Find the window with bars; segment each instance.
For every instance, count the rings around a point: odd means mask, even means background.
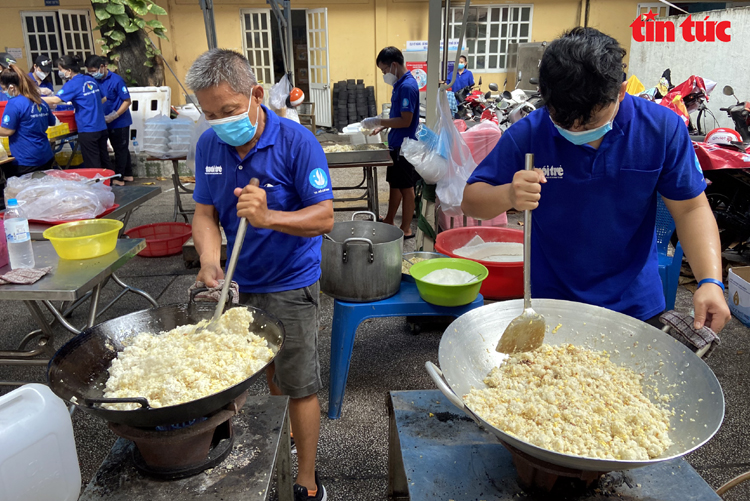
[[[26,43],[26,52],[28,67],[32,68],[35,59],[40,55],[48,56],[53,62],[52,78],[54,86],[59,88],[63,83],[57,74],[54,63],[61,55],[80,55],[84,61],[89,56],[94,54],[89,14],[87,10],[61,10],[55,11],[31,12],[27,11],[21,12],[23,30]]]
[[[274,69],[272,47],[272,36],[271,13],[270,9],[241,9],[242,19],[243,48],[259,82],[266,85],[274,85]]]
[[[468,48],[468,68],[475,72],[501,72],[506,70],[508,66],[508,43],[525,43],[531,40],[533,5],[511,5],[509,6],[470,6],[467,20],[465,37],[465,44]],[[464,12],[462,7],[451,8],[450,24],[450,38],[455,39],[459,38]]]

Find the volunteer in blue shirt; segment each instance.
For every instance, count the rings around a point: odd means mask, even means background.
[[[457,92],[467,87],[473,87],[475,83],[473,75],[471,71],[467,69],[467,60],[466,56],[462,55],[459,57],[458,71],[455,82],[453,84],[451,89],[455,92]],[[447,79],[447,83],[451,83],[453,76],[453,71],[448,73]]]
[[[388,213],[382,221],[388,224],[393,224],[399,207],[403,201],[401,228],[406,239],[415,237],[411,227],[415,206],[415,185],[420,178],[415,169],[401,154],[401,146],[405,138],[416,139],[416,132],[419,122],[419,87],[415,79],[404,65],[404,56],[397,47],[387,47],[381,50],[376,60],[376,64],[383,74],[384,82],[393,87],[390,112],[388,120],[375,117],[365,119],[362,123],[364,129],[372,129],[374,135],[389,127],[388,142],[393,165],[387,168],[386,179],[390,186]]]
[[[622,60],[625,53],[616,40],[592,28],[575,28],[547,46],[540,64],[539,86],[547,107],[537,110],[511,127],[469,179],[462,206],[466,216],[488,220],[509,209],[534,210],[532,238],[532,289],[534,297],[570,300],[601,306],[659,326],[658,317],[666,306],[659,274],[655,237],[657,197],[661,196],[675,221],[679,239],[700,286],[693,297],[696,329],[705,325],[718,332],[731,317],[723,293],[720,242],[716,223],[704,193],[706,185],[685,126],[678,115],[666,108],[626,94]],[[535,154],[535,171],[523,171],[526,152]]]
[[[331,184],[324,151],[312,133],[299,124],[277,116],[262,105],[264,92],[245,57],[231,50],[213,49],[197,57],[186,77],[187,86],[194,91],[211,129],[202,134],[196,146],[196,184],[193,196],[196,206],[192,224],[194,240],[200,256],[201,269],[196,280],[215,288],[224,275],[220,263],[222,241],[219,223],[226,234],[228,252],[233,248],[240,217],[247,218],[249,225],[234,276],[240,287],[240,302],[270,312],[283,323],[286,335],[284,348],[279,352],[266,376],[272,395],[289,395],[291,425],[297,450],[299,470],[294,490],[295,501],[324,501],[328,497],[315,469],[320,423],[320,410],[317,392],[322,388],[317,343],[319,319],[319,285],[322,235],[332,230],[334,221]],[[250,185],[253,179],[259,180],[259,186]]]
[[[129,151],[131,116],[129,108],[132,101],[127,87],[123,79],[117,74],[108,70],[106,59],[100,56],[94,55],[88,57],[85,63],[89,75],[98,81],[103,95],[108,100],[104,103],[105,119],[107,124],[109,141],[114,151],[115,159],[115,173],[121,174],[122,178],[111,180],[116,185],[124,185],[124,181],[133,182],[130,152]]]
[[[112,169],[107,148],[108,134],[104,111],[104,103],[107,99],[102,94],[99,86],[95,79],[86,74],[81,58],[77,55],[65,55],[57,61],[58,71],[59,76],[66,82],[56,95],[42,98],[50,105],[69,102],[73,103],[78,131],[78,142],[83,158],[86,168]]]
[[[53,163],[54,155],[46,134],[46,129],[55,123],[55,119],[47,104],[43,102],[36,86],[15,64],[10,64],[8,68],[0,71],[0,89],[10,97],[0,118],[0,136],[9,137],[9,146],[15,161],[0,167],[0,205],[2,205],[2,193],[5,183],[5,177],[18,176],[36,171],[49,169]]]
[[[10,64],[16,64],[16,60],[9,54],[5,52],[0,52],[0,71],[9,68]],[[9,96],[0,90],[0,102],[9,101]]]
[[[54,95],[54,90],[51,77],[52,65],[51,59],[45,55],[38,55],[35,60],[32,69],[28,74],[31,79],[37,86],[42,96]]]

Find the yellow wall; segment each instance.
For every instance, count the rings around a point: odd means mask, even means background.
[[[375,58],[381,48],[391,45],[404,49],[408,40],[426,40],[428,36],[428,0],[293,0],[292,9],[328,8],[328,20],[330,76],[331,83],[348,78],[363,78],[368,85],[375,85],[378,104],[390,100],[390,88],[383,83],[380,72],[375,65]],[[207,48],[202,13],[196,0],[156,0],[169,13],[159,18],[167,27],[170,41],[155,40],[162,50],[164,57],[182,80],[192,61]],[[514,2],[506,0],[475,0],[476,4],[503,4],[534,3],[531,41],[550,41],[565,30],[581,24],[583,17],[580,0],[533,0]],[[44,7],[44,0],[0,0],[0,47],[24,47],[24,42],[19,11],[67,9],[87,9],[95,22],[90,3],[86,0],[60,0],[60,7]],[[613,36],[628,50],[630,45],[630,23],[635,17],[637,0],[590,0],[589,25]],[[218,46],[242,50],[240,8],[270,8],[263,0],[214,0]],[[506,74],[490,73],[475,73],[475,78],[482,77],[484,91],[490,82],[495,82],[502,86]],[[173,89],[173,104],[185,103],[182,91],[169,72],[165,71],[167,83]],[[94,32],[94,39],[99,38],[99,32]]]

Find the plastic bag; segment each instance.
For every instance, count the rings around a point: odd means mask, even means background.
[[[271,89],[269,93],[269,107],[280,116],[285,116],[284,112],[286,111],[286,101],[290,94],[292,87],[288,79],[286,73]]]
[[[4,160],[8,158],[8,155],[5,149],[1,143],[0,146],[0,160]]]
[[[114,205],[114,196],[110,187],[101,182],[91,183],[89,179],[72,172],[53,170],[25,174],[25,175],[8,179],[4,195],[6,201],[12,198],[16,198],[22,206],[29,220],[46,221],[54,222],[59,221],[71,221],[95,218]]]
[[[440,199],[443,212],[450,216],[458,216],[462,214],[460,209],[463,197],[463,192],[467,182],[477,165],[468,146],[454,125],[445,90],[440,90],[438,97],[438,151],[445,152],[448,166],[446,174],[437,182],[436,195]]]
[[[493,121],[485,121],[460,134],[466,143],[471,153],[474,160],[477,165],[489,154],[499,141],[502,134],[501,130]]]
[[[186,163],[188,168],[195,174],[195,159],[197,143],[203,133],[211,127],[206,120],[205,115],[201,114],[192,133],[190,140],[190,146],[187,152],[187,158]]]
[[[448,164],[447,159],[436,153],[435,147],[424,141],[420,141],[407,138],[402,142],[401,153],[409,163],[413,165],[419,174],[427,184],[435,184],[444,177],[448,170]]]
[[[142,147],[146,154],[150,156],[159,158],[163,157],[167,157],[169,138],[171,131],[172,120],[168,117],[163,115],[159,115],[146,120]]]

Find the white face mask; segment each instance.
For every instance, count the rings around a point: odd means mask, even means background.
[[[42,81],[46,79],[48,75],[49,74],[40,70],[36,70],[34,73],[40,81]]]
[[[393,87],[398,80],[398,79],[396,75],[390,72],[389,68],[389,72],[383,75],[383,79],[385,83]]]

